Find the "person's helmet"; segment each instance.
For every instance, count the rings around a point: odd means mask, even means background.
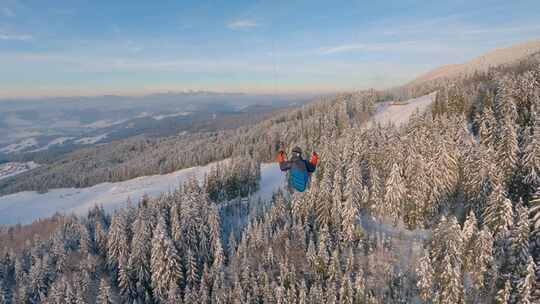
[[[294,153],[296,153],[300,155],[302,154],[302,151],[300,147],[297,146],[293,148],[292,151]]]

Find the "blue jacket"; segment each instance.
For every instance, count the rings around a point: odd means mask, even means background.
[[[306,189],[310,179],[310,174],[314,172],[316,168],[316,166],[298,156],[293,156],[290,160],[281,162],[280,167],[281,171],[289,171],[289,175],[288,179],[289,185],[295,189],[300,192],[304,192]]]

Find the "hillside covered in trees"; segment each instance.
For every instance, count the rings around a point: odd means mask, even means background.
[[[10,183],[11,190],[30,189],[41,183],[50,188],[58,183],[83,185],[174,169],[237,155],[251,156],[254,160],[244,168],[222,168],[210,174],[202,186],[193,180],[156,199],[146,198],[110,215],[97,207],[84,217],[59,216],[51,220],[53,227],[24,242],[20,235],[29,235],[26,227],[6,227],[0,236],[0,303],[540,303],[540,147],[540,63],[533,55],[529,60],[458,79],[436,81],[411,89],[395,90],[393,94],[415,94],[437,92],[436,101],[426,113],[418,113],[400,127],[389,124],[368,127],[363,123],[375,110],[375,100],[388,93],[367,92],[341,95],[245,128],[163,143],[151,149],[136,145],[128,162],[113,167],[97,165],[94,177],[81,175],[78,166],[86,162],[82,160],[67,162],[61,171],[28,177],[25,183]],[[281,146],[294,144],[320,151],[321,161],[305,194],[276,193],[271,203],[249,202],[259,208],[246,208],[245,200],[239,199],[257,188],[257,161],[269,160]],[[244,223],[231,224],[231,213],[244,219]],[[54,178],[64,173],[67,179],[57,182]],[[239,175],[219,172],[238,169]],[[50,227],[41,222],[36,222],[36,227]]]
[[[121,181],[141,176],[168,173],[181,169],[205,164],[234,156],[249,156],[261,161],[273,160],[275,153],[281,147],[295,143],[311,147],[319,143],[322,135],[330,135],[352,125],[358,125],[365,121],[375,111],[375,103],[385,97],[381,92],[371,90],[322,98],[300,108],[275,113],[271,118],[243,127],[215,132],[202,132],[163,138],[133,138],[91,148],[80,150],[50,161],[30,173],[24,173],[12,178],[0,181],[0,194],[5,194],[28,190],[45,191],[52,188],[73,187],[87,187],[103,182]]]

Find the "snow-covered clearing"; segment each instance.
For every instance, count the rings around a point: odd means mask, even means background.
[[[38,141],[34,138],[28,138],[18,143],[12,144],[0,149],[0,152],[6,153],[8,154],[22,151],[27,149],[38,145]]]
[[[10,162],[2,164],[0,164],[0,180],[3,179],[14,176],[16,175],[33,169],[39,167],[39,164],[36,163],[32,161],[30,162],[21,163],[15,162]]]
[[[85,127],[95,129],[105,128],[120,124],[121,124],[127,121],[129,119],[122,119],[120,120],[102,120],[96,121],[92,123],[84,125],[82,126]]]
[[[60,137],[51,141],[44,146],[30,151],[28,152],[37,152],[46,150],[54,146],[62,145],[66,143],[68,141],[74,139],[74,137]]]
[[[419,112],[425,111],[428,106],[434,101],[436,94],[434,91],[433,93],[409,100],[405,102],[401,105],[394,105],[390,102],[385,102],[380,105],[376,114],[372,118],[368,124],[369,125],[377,124],[378,123],[384,125],[388,123],[393,123],[399,125],[406,123],[411,115],[418,111]]]
[[[106,133],[101,135],[92,137],[87,137],[81,138],[75,141],[75,143],[79,144],[88,145],[97,143],[102,140],[106,138],[107,138],[108,134]]]
[[[105,210],[110,211],[125,206],[128,197],[135,203],[145,194],[151,197],[156,197],[161,194],[175,189],[190,177],[194,177],[201,181],[214,163],[206,166],[189,168],[162,175],[145,176],[121,182],[111,183],[103,183],[87,188],[67,188],[53,189],[45,193],[38,193],[34,191],[21,192],[0,197],[0,224],[29,223],[39,218],[49,217],[58,212],[69,214],[85,214],[89,209],[97,204],[103,206]],[[261,190],[255,195],[256,199],[260,198],[266,200],[270,198],[273,192],[283,185],[283,175],[276,164],[262,164],[261,169]]]
[[[166,118],[182,116],[187,116],[191,114],[191,112],[180,112],[176,113],[168,114],[157,115],[152,117],[153,119],[158,120],[162,120]]]

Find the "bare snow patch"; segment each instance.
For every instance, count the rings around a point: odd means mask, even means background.
[[[3,179],[14,176],[19,174],[33,169],[39,167],[39,164],[36,163],[32,161],[30,162],[21,163],[17,162],[10,162],[2,164],[0,164],[0,180]]]
[[[191,114],[191,112],[176,112],[178,113],[166,114],[153,116],[152,118],[156,120],[162,120],[166,118],[182,116],[187,116]]]
[[[46,145],[40,148],[29,151],[30,152],[37,152],[46,150],[54,146],[62,145],[66,143],[68,141],[74,139],[74,137],[60,137],[51,141]]]
[[[29,148],[34,147],[38,145],[38,141],[34,138],[29,138],[14,144],[11,144],[1,149],[0,148],[0,152],[2,152],[8,154],[18,152],[20,152]]]
[[[432,104],[436,96],[436,92],[426,95],[413,99],[407,101],[399,104],[392,104],[392,102],[386,102],[380,105],[378,109],[376,114],[371,118],[369,124],[367,125],[371,126],[378,123],[383,125],[385,124],[392,123],[399,125],[406,123],[412,115],[416,112],[421,112],[425,111],[428,106]]]
[[[135,203],[145,194],[151,197],[157,197],[162,193],[174,190],[192,176],[202,182],[205,175],[216,163],[208,165],[179,170],[169,174],[140,177],[122,182],[108,183],[102,183],[88,188],[68,188],[52,189],[45,193],[40,193],[33,191],[28,191],[0,196],[0,224],[6,224],[29,223],[37,219],[49,217],[58,212],[68,214],[74,213],[80,215],[84,214],[96,204],[101,205],[108,211],[114,210],[125,206],[129,197]],[[269,200],[273,193],[285,185],[285,176],[279,169],[277,163],[261,164],[261,186],[259,191],[252,196],[253,199]]]
[[[119,120],[101,120],[82,126],[85,127],[95,129],[105,128],[120,124],[121,124],[127,121],[127,119],[123,119]]]
[[[80,215],[84,214],[91,208],[97,204],[103,206],[105,210],[110,211],[124,206],[129,198],[135,202],[139,200],[144,194],[155,197],[164,192],[174,190],[191,176],[201,180],[212,165],[201,167],[196,167],[180,170],[169,174],[140,177],[122,182],[108,183],[102,183],[88,188],[66,188],[52,189],[45,193],[40,193],[33,191],[28,191],[11,194],[0,197],[0,224],[30,223],[36,219],[50,217],[57,212],[69,214],[73,213]]]
[[[75,140],[75,143],[80,144],[86,145],[95,144],[104,139],[107,138],[108,134],[106,133],[104,134],[92,137],[86,137]]]

